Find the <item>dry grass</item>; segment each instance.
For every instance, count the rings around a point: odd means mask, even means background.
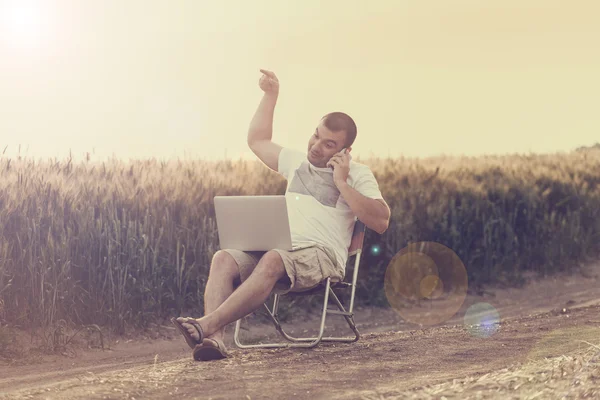
[[[400,392],[389,391],[381,392],[369,392],[361,393],[361,400],[372,400],[437,399],[520,399],[524,400],[543,399],[581,399],[586,398],[593,399],[600,398],[600,346],[585,341],[588,346],[585,350],[577,351],[570,354],[516,365],[480,376],[473,376],[433,385]]]
[[[215,195],[239,195],[284,194],[285,180],[259,162],[156,161],[148,160],[127,163],[116,160],[98,164],[65,160],[0,159],[0,304],[4,304],[0,318],[15,326],[54,326],[63,319],[71,325],[109,325],[123,333],[129,325],[145,325],[154,319],[203,309],[203,292],[211,259],[219,247],[212,200]],[[565,154],[491,157],[440,157],[425,159],[355,159],[371,167],[393,212],[389,230],[382,236],[367,231],[357,301],[366,305],[387,305],[381,282],[387,265],[396,252],[415,241],[435,241],[453,249],[467,268],[470,286],[500,281],[519,282],[525,269],[546,275],[577,264],[600,251],[600,150]],[[373,254],[369,250],[377,244],[382,251]]]

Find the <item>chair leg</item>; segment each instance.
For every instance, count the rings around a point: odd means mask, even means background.
[[[353,314],[349,315],[347,315],[351,313],[347,313],[345,309],[340,301],[333,291],[331,291],[332,297],[334,301],[338,307],[340,311],[340,313],[346,320],[350,328],[354,332],[355,336],[355,338],[348,341],[354,342],[360,339],[360,334],[356,326],[353,318]],[[331,309],[329,312],[332,313]]]
[[[326,282],[324,301],[321,318],[318,337],[302,338],[294,337],[284,331],[277,317],[277,311],[279,299],[278,294],[274,299],[272,312],[265,303],[264,305],[276,328],[282,335],[285,339],[293,343],[271,343],[250,345],[241,343],[239,336],[241,324],[241,319],[236,322],[234,337],[235,344],[240,348],[272,348],[295,347],[311,348],[317,346],[321,341],[334,342],[355,342],[361,337],[354,323],[353,317],[350,313],[346,312],[343,306],[331,288],[330,277]],[[336,314],[344,316],[347,322],[354,333],[354,337],[323,337],[326,318],[328,312],[332,314]],[[330,293],[340,311],[330,310],[328,308],[329,297]]]

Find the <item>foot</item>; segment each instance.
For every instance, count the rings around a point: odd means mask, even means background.
[[[190,323],[185,321],[188,321],[188,318],[184,317],[180,317],[176,319],[186,328],[189,334],[196,342],[200,343],[200,336],[198,331],[196,327]],[[200,319],[195,319],[198,324],[203,328],[202,330],[204,331],[204,324],[200,322],[202,320]]]
[[[201,319],[188,318],[184,317],[180,317],[175,319],[173,317],[172,321],[174,324],[184,337],[188,345],[193,349],[197,345],[201,344],[204,337],[204,325],[200,324]]]
[[[225,347],[223,342],[218,338],[205,338],[202,344],[195,347],[193,351],[193,358],[197,361],[204,361],[219,360],[224,359],[230,357]]]
[[[203,343],[207,342],[208,340],[209,344],[214,344],[224,351],[225,352],[227,352],[223,339],[220,337],[214,336],[210,336],[212,337],[208,337],[204,338]],[[214,343],[209,343],[212,341]]]

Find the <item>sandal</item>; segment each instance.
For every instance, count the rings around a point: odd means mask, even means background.
[[[193,349],[198,345],[203,344],[204,335],[201,327],[197,321],[193,318],[186,318],[186,320],[182,322],[179,321],[175,318],[171,318],[171,321],[177,328],[184,337],[188,345]],[[183,325],[183,323],[189,324],[195,327],[199,335],[199,341],[192,337],[188,331]]]
[[[193,356],[194,360],[199,361],[206,361],[223,359],[229,356],[225,349],[221,347],[220,343],[215,340],[206,338],[202,344],[196,345],[193,351]]]

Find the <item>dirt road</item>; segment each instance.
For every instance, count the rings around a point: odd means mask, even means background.
[[[600,265],[587,270],[586,276],[566,276],[536,281],[521,289],[493,289],[481,296],[469,296],[460,312],[443,326],[421,327],[404,323],[396,311],[376,309],[357,310],[356,320],[363,337],[355,344],[324,344],[312,350],[285,349],[269,350],[238,350],[229,342],[232,357],[226,360],[203,363],[193,361],[187,346],[171,328],[160,328],[169,339],[134,341],[111,345],[111,350],[79,352],[76,358],[61,357],[45,358],[36,364],[23,366],[0,366],[0,399],[163,399],[176,397],[194,399],[396,399],[398,394],[426,386],[470,376],[480,376],[515,364],[566,354],[590,343],[600,345]],[[496,308],[501,322],[485,334],[464,324],[465,309],[475,303],[486,303]],[[244,333],[251,341],[272,331],[271,326],[261,326]],[[298,322],[294,330],[314,332],[316,320]],[[340,317],[332,317],[326,328],[341,332],[344,326]]]

